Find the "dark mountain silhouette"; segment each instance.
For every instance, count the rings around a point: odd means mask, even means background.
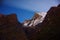
[[[59,6],[57,7],[51,7],[49,11],[48,11],[46,16],[40,27],[42,27],[39,29],[41,29],[38,37],[39,39],[40,40],[60,40],[60,36],[59,38],[60,34],[60,7]]]
[[[37,40],[37,35],[38,37],[37,33],[38,35],[38,30],[30,27],[23,27],[24,30],[28,39],[31,40]]]
[[[60,7],[60,4],[57,6]]]
[[[16,14],[6,15],[0,14],[0,40],[60,40],[60,5],[56,6],[58,7],[52,7],[48,10],[47,14],[42,23],[39,24],[34,27],[24,27],[21,22],[20,24],[17,19]]]
[[[4,15],[0,14],[0,40],[27,40],[27,39],[23,30],[22,27],[21,23],[18,22],[15,14],[8,15]],[[19,26],[20,26],[20,27],[19,28]]]

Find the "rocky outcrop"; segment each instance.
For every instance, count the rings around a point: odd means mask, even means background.
[[[29,27],[34,27],[38,24],[43,22],[41,21],[43,21],[45,16],[47,13],[45,12],[41,12],[39,13],[35,13],[33,17],[29,20],[25,20],[23,23],[24,26]]]
[[[26,36],[24,30],[23,32],[22,24],[17,21],[17,18],[15,14],[8,15],[4,15],[0,14],[0,40],[27,40]]]
[[[49,11],[48,11],[46,16],[44,20],[41,25],[40,30],[41,30],[39,34],[39,38],[38,36],[39,40],[60,40],[59,35],[60,37],[60,7],[59,6],[57,7],[51,7]]]

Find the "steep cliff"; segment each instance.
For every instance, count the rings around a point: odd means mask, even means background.
[[[40,30],[41,30],[39,34],[39,40],[60,40],[59,35],[60,37],[60,7],[59,6],[57,7],[51,7],[47,13],[47,14],[43,22],[42,22]]]
[[[8,15],[4,15],[0,14],[0,40],[27,40],[26,36],[24,30],[23,32],[22,24],[17,21],[17,18],[15,14]]]

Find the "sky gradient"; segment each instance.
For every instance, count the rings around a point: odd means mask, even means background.
[[[7,15],[10,14],[14,13],[17,14],[18,21],[21,22],[22,22],[26,19],[29,19],[33,17],[31,16],[33,16],[35,12],[47,12],[50,8],[52,6],[58,6],[56,5],[60,4],[60,0],[3,0],[2,5],[0,5],[0,13]]]

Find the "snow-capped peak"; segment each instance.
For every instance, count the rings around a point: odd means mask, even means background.
[[[31,18],[33,19],[27,20],[22,24],[25,26],[30,26],[28,27],[35,26],[40,23],[43,22],[44,18],[45,17],[47,13],[45,12],[41,12],[39,13],[35,13],[33,17]]]

